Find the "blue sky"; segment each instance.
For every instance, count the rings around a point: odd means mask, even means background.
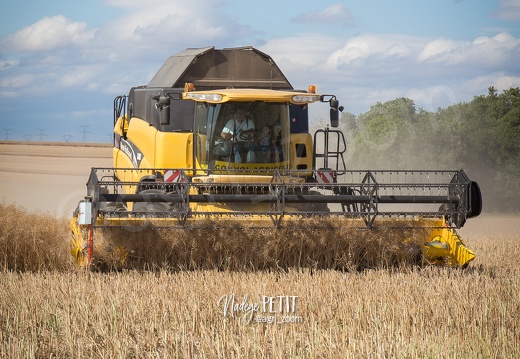
[[[357,115],[369,110],[371,105],[401,97],[412,98],[418,107],[431,111],[460,102],[471,101],[474,96],[487,93],[489,85],[501,90],[520,86],[520,0],[407,0],[391,2],[382,0],[364,1],[285,1],[201,0],[185,1],[151,0],[107,0],[101,1],[27,0],[22,3],[3,0],[0,5],[0,139],[46,141],[78,141],[109,142],[112,128],[112,101],[115,96],[127,93],[130,87],[147,83],[167,57],[188,47],[214,46],[218,48],[251,45],[271,55],[295,88],[306,88],[308,84],[317,84],[321,93],[336,94],[346,110]],[[327,111],[326,105],[316,105],[311,110],[311,119],[325,118]]]

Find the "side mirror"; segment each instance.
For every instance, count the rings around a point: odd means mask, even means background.
[[[169,125],[170,123],[170,107],[169,105],[167,106],[160,107],[160,124],[163,125]]]
[[[320,101],[323,102],[329,102],[330,108],[330,123],[331,127],[337,128],[339,125],[339,112],[343,111],[344,107],[339,105],[339,102],[334,95],[321,95],[320,97]]]
[[[160,96],[158,100],[158,104],[160,107],[164,107],[169,105],[170,103],[170,98],[167,96]]]
[[[330,121],[331,127],[337,128],[339,125],[339,112],[343,112],[343,106],[339,106],[339,100],[338,100],[334,97],[332,97],[329,102],[330,106]]]
[[[163,96],[157,95],[153,96],[152,99],[156,101],[155,106],[155,108],[159,110],[160,122],[161,125],[169,125],[170,123],[170,98],[167,93],[166,95],[161,95]]]
[[[331,106],[330,111],[330,123],[331,127],[337,128],[339,125],[339,113],[337,108],[332,108]]]

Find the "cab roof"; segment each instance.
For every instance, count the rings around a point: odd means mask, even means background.
[[[248,46],[233,48],[215,49],[215,47],[189,48],[169,57],[146,87],[162,87],[183,88],[185,83],[193,83],[197,90],[208,90],[228,88],[243,88],[285,90],[292,90],[293,87],[270,56],[252,47]]]

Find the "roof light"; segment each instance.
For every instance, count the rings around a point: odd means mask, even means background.
[[[308,88],[308,92],[311,93],[316,94],[318,93],[317,89],[317,85],[309,85]]]
[[[310,95],[296,95],[292,97],[293,102],[298,103],[307,103],[314,102],[319,100],[319,95],[314,95],[308,94]]]
[[[222,100],[222,96],[221,94],[211,93],[189,92],[185,94],[185,98],[190,99],[197,101],[214,102],[218,102]]]
[[[184,92],[188,92],[196,90],[195,89],[195,87],[193,83],[187,83],[189,82],[185,83],[184,88]]]

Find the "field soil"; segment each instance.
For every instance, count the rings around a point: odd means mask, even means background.
[[[5,203],[18,205],[32,211],[37,211],[55,215],[59,217],[71,215],[77,204],[86,195],[86,184],[92,167],[112,167],[112,146],[108,144],[27,142],[0,141],[0,199]]]

